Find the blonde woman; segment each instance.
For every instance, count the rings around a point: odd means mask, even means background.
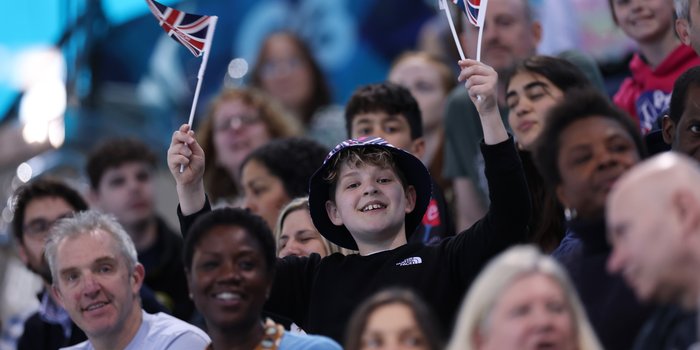
[[[448,350],[493,349],[505,350],[512,349],[535,349],[545,346],[554,349],[597,350],[601,347],[590,325],[577,294],[563,268],[552,258],[539,252],[534,246],[516,246],[501,254],[488,264],[473,284],[461,308]]]
[[[278,218],[275,230],[275,237],[277,248],[277,254],[279,258],[292,255],[297,256],[308,256],[312,253],[316,253],[323,257],[336,253],[341,253],[345,255],[353,253],[354,251],[342,248],[328,241],[321,235],[313,224],[310,215],[309,208],[308,197],[299,197],[288,203],[281,211]]]

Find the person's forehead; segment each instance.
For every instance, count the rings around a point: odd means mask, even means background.
[[[47,214],[46,211],[47,207],[53,211],[59,211],[69,213],[75,211],[75,209],[66,199],[62,197],[57,195],[56,196],[50,195],[52,196],[43,196],[34,198],[28,201],[24,211],[25,218],[32,215],[32,214],[36,215]],[[36,208],[41,208],[41,210],[39,211],[32,210]]]
[[[339,165],[339,177],[341,178],[347,176],[361,175],[366,174],[377,171],[389,171],[394,172],[394,169],[390,166],[382,166],[375,164],[370,163],[365,159],[361,159],[365,162],[358,164],[354,163],[351,159],[347,159]]]
[[[686,92],[685,101],[685,107],[681,116],[681,121],[687,121],[691,120],[695,121],[700,119],[700,84],[696,83],[692,83],[688,88]]]
[[[353,123],[379,122],[395,121],[399,121],[403,122],[408,123],[407,118],[401,113],[391,114],[383,110],[377,110],[375,111],[358,113],[353,119]]]
[[[57,251],[57,260],[62,268],[71,267],[77,267],[81,265],[89,265],[102,258],[107,257],[111,257],[118,261],[122,258],[118,251],[118,244],[112,235],[101,229],[93,229],[95,230],[82,231],[72,236],[67,237],[58,244]]]
[[[115,176],[127,174],[132,173],[144,172],[148,172],[152,171],[152,167],[149,163],[145,161],[135,160],[129,160],[108,168],[107,168],[104,175],[107,176]]]
[[[527,14],[526,11],[528,5],[527,2],[529,0],[491,0],[488,7],[487,12],[487,17],[494,17],[500,15],[508,15],[516,17],[520,17],[525,18]]]

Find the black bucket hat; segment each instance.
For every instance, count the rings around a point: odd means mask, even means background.
[[[390,152],[396,165],[405,175],[406,185],[413,185],[416,191],[416,201],[414,210],[405,215],[405,227],[407,240],[421,222],[431,197],[432,181],[429,172],[419,159],[407,152],[390,144],[383,139],[378,138],[363,138],[346,140],[337,145],[327,156],[323,164],[311,177],[309,185],[309,204],[312,221],[321,234],[328,240],[344,248],[357,250],[358,246],[348,230],[344,225],[339,226],[332,223],[326,211],[325,203],[329,200],[330,188],[330,183],[324,179],[335,157],[344,149],[358,147],[372,147],[386,150]]]

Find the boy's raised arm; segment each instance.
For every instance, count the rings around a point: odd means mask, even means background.
[[[476,107],[480,116],[484,137],[484,143],[488,145],[492,145],[500,143],[508,139],[508,135],[500,115],[497,104],[497,87],[498,75],[496,71],[489,66],[474,60],[468,59],[458,61],[461,69],[458,80],[463,82],[468,91],[469,96]]]
[[[167,153],[167,163],[170,171],[176,182],[176,189],[181,211],[183,215],[189,215],[197,212],[203,208],[206,198],[203,179],[205,166],[205,156],[203,150],[194,137],[194,133],[187,124],[183,124],[178,130],[174,132]]]

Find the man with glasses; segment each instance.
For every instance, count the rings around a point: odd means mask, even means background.
[[[71,320],[67,312],[57,304],[49,292],[52,280],[48,264],[44,258],[44,249],[51,227],[60,219],[72,217],[74,213],[87,210],[88,205],[78,192],[62,182],[54,179],[38,179],[21,187],[14,194],[14,212],[12,227],[19,257],[28,269],[40,276],[44,283],[44,288],[38,295],[40,302],[39,310],[28,318],[24,323],[24,330],[17,343],[17,350],[30,349],[34,350],[55,349],[85,341],[86,335]],[[155,300],[151,290],[143,290],[141,294],[145,308],[152,312],[164,310]]]

